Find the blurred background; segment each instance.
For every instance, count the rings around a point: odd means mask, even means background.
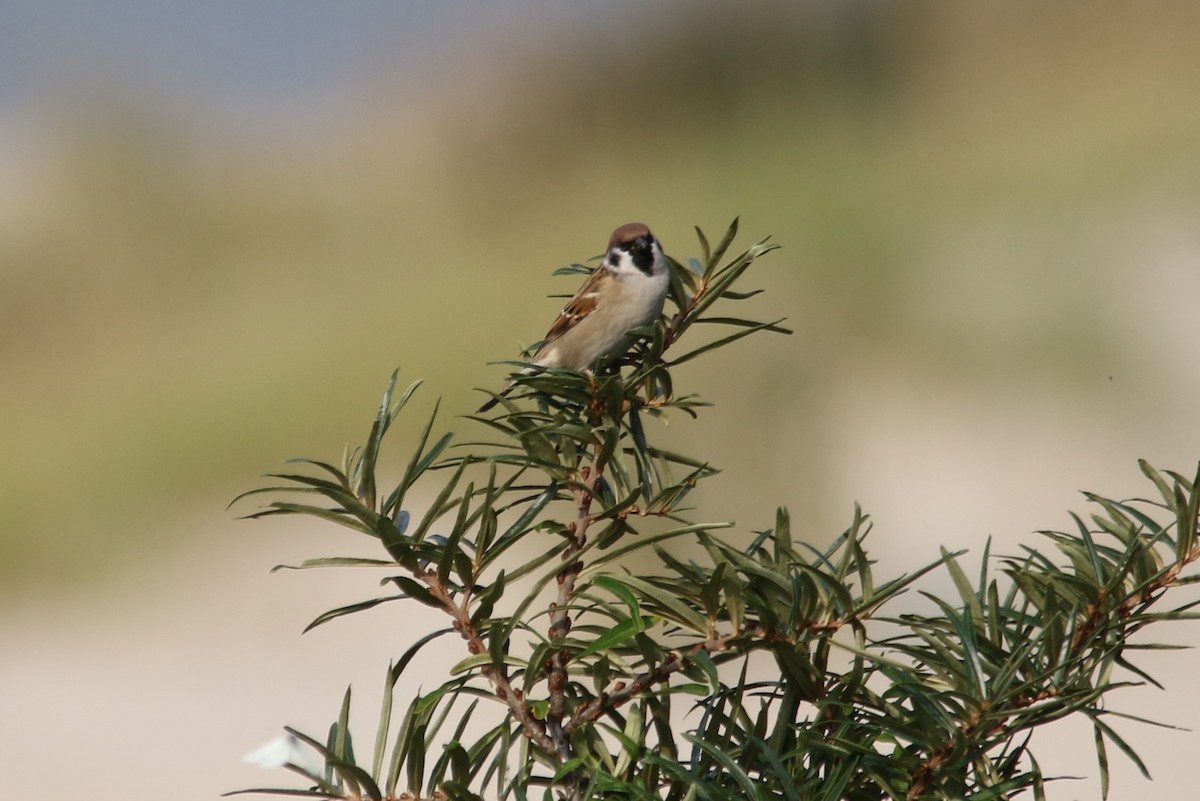
[[[289,782],[237,761],[288,723],[319,734],[352,681],[368,739],[384,668],[420,633],[405,610],[387,608],[298,636],[316,613],[375,594],[373,578],[332,573],[266,574],[275,563],[368,550],[339,530],[237,520],[254,506],[224,507],[290,456],[338,459],[345,445],[362,441],[389,372],[428,383],[391,456],[440,395],[444,426],[467,438],[480,432],[461,420],[504,375],[496,365],[539,337],[577,280],[549,277],[553,269],[598,254],[616,224],[644,220],[678,259],[698,254],[693,224],[716,236],[740,214],[743,247],[768,234],[781,244],[746,280],[767,290],[746,312],[763,320],[787,315],[795,335],[755,337],[678,371],[677,386],[717,403],[698,424],[680,418],[663,436],[726,470],[698,497],[698,518],[735,518],[742,532],[770,525],[775,505],[788,505],[800,536],[822,543],[844,528],[858,500],[876,521],[872,552],[889,575],[933,560],[939,545],[1011,553],[1085,509],[1078,489],[1121,497],[1149,494],[1135,459],[1190,473],[1200,458],[1197,304],[1200,292],[1200,6],[1044,3],[969,4],[837,2],[477,2],[49,3],[13,0],[0,6],[0,538],[0,763],[8,796],[207,799],[237,787]],[[1152,786],[1114,752],[1112,799],[1188,795],[1199,734],[1128,724],[1122,730],[1148,761]],[[1195,652],[1178,650],[1141,663],[1168,688],[1120,691],[1116,708],[1184,727],[1200,716]],[[1096,776],[1090,728],[1066,726],[1045,741],[1047,774]],[[1099,797],[1095,778],[1052,785],[1051,798]],[[1184,644],[1200,641],[1196,626],[1182,624],[1152,636]]]

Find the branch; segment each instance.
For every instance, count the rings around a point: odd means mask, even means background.
[[[965,748],[979,747],[985,750],[995,745],[990,740],[1002,734],[1012,736],[1019,729],[1038,725],[1045,720],[1012,721],[1027,710],[1051,698],[1058,698],[1064,711],[1074,712],[1100,709],[1096,703],[1111,686],[1105,679],[1095,683],[1092,676],[1103,667],[1114,652],[1119,655],[1130,635],[1149,622],[1141,619],[1168,589],[1191,581],[1181,577],[1183,570],[1200,558],[1200,543],[1175,554],[1174,563],[1159,568],[1157,575],[1141,584],[1130,588],[1123,597],[1106,599],[1103,586],[1097,599],[1089,602],[1080,609],[1081,621],[1070,640],[1060,664],[1086,679],[1086,689],[1073,697],[1055,682],[1038,692],[1027,692],[1005,699],[980,699],[981,707],[952,729],[942,744],[931,748],[927,757],[911,771],[909,788],[906,797],[909,801],[923,797],[936,786],[946,769],[960,770],[961,766],[951,756]],[[1127,565],[1118,577],[1122,582],[1131,576]],[[1121,583],[1114,579],[1107,579],[1115,587]],[[1186,537],[1181,528],[1177,536]]]
[[[556,600],[551,604],[549,638],[552,642],[565,640],[571,629],[572,622],[567,612],[574,594],[575,584],[583,566],[579,553],[585,548],[587,531],[593,519],[590,513],[592,493],[586,489],[589,481],[593,492],[599,489],[603,468],[602,464],[596,463],[594,469],[584,465],[580,472],[581,484],[573,489],[578,517],[568,528],[571,540],[562,557],[564,566],[557,575],[558,590]],[[560,757],[564,761],[571,758],[569,740],[562,723],[565,716],[568,654],[566,648],[558,648],[549,659],[548,684],[550,695],[546,727]]]
[[[499,698],[506,703],[528,738],[548,753],[556,753],[556,743],[547,735],[545,727],[533,714],[526,704],[520,692],[513,687],[503,662],[483,666],[480,671],[493,685]],[[413,574],[427,585],[432,595],[440,601],[444,609],[454,620],[453,627],[467,643],[470,654],[475,655],[487,652],[487,647],[471,621],[466,598],[460,603],[456,601],[434,571]]]
[[[673,675],[689,666],[693,656],[702,652],[712,654],[728,650],[733,640],[743,638],[744,634],[733,633],[706,639],[691,646],[683,653],[677,653],[658,666],[637,676],[630,682],[618,682],[612,692],[602,694],[578,709],[565,728],[568,734],[583,725],[592,723],[604,714],[621,706],[651,687],[667,680]]]

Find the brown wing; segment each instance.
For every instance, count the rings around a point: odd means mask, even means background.
[[[561,311],[544,338],[543,344],[539,350],[563,335],[594,310],[598,303],[600,284],[606,280],[611,280],[606,271],[601,267],[592,272],[576,294]]]

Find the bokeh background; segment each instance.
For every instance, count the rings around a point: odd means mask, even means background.
[[[1066,528],[1082,488],[1121,497],[1148,493],[1135,459],[1190,473],[1200,457],[1196,412],[1200,350],[1200,6],[1186,0],[1153,4],[777,2],[295,2],[163,4],[145,0],[66,4],[13,0],[0,6],[0,713],[0,765],[6,797],[210,799],[221,791],[287,780],[237,761],[288,723],[318,733],[333,717],[348,682],[367,722],[388,660],[417,635],[412,616],[395,608],[298,635],[317,612],[373,594],[373,581],[358,575],[266,573],[271,565],[361,548],[343,532],[240,520],[226,502],[292,455],[333,459],[364,435],[389,372],[428,381],[414,424],[441,395],[446,427],[468,435],[478,387],[499,384],[502,360],[541,335],[574,279],[551,279],[552,269],[597,254],[613,226],[643,219],[678,258],[697,254],[693,224],[715,235],[740,214],[744,245],[769,234],[785,246],[756,267],[753,315],[789,318],[795,336],[753,338],[680,372],[676,380],[719,404],[698,425],[680,419],[665,436],[726,469],[698,499],[701,517],[734,517],[744,531],[765,526],[784,503],[803,537],[824,542],[847,523],[856,500],[872,514],[879,569],[897,573],[936,558],[938,545],[1013,553],[1043,528]],[[1148,786],[1115,754],[1113,799],[1190,796],[1199,734],[1126,725],[1157,781]],[[1200,715],[1194,651],[1146,660],[1167,688],[1121,691],[1117,708],[1187,727]],[[1095,776],[1090,729],[1068,725],[1045,737],[1047,773]],[[1095,778],[1052,785],[1052,798],[1097,797]],[[1200,632],[1184,623],[1158,636],[1194,644]]]

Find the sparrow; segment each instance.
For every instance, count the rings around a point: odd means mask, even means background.
[[[669,285],[669,264],[660,244],[645,224],[629,223],[619,227],[612,233],[603,261],[587,278],[553,323],[523,374],[533,373],[539,368],[564,368],[587,373],[599,363],[620,358],[638,338],[629,331],[651,324],[661,316]],[[492,398],[479,409],[480,414],[497,404],[497,398]],[[504,394],[511,389],[513,382],[509,382],[499,394]]]

